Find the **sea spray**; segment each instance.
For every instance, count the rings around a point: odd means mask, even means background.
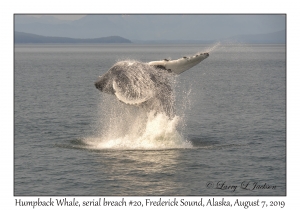
[[[93,138],[86,138],[85,142],[90,149],[116,149],[120,150],[135,149],[148,149],[146,150],[156,149],[188,148],[192,147],[191,143],[185,140],[179,132],[178,133],[177,127],[180,123],[180,117],[176,116],[171,119],[165,113],[156,113],[153,111],[146,113],[141,108],[135,107],[137,109],[128,109],[128,107],[122,107],[126,111],[120,113],[119,107],[114,107],[110,113],[110,115],[106,115],[107,119],[102,122],[108,122],[108,124],[99,129],[99,133]],[[121,114],[119,116],[115,113],[119,113]]]
[[[218,42],[216,43],[212,46],[206,49],[205,48],[205,52],[211,53],[212,52],[216,49],[222,45],[220,44],[222,43]]]

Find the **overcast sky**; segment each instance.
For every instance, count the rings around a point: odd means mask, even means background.
[[[64,20],[76,20],[81,18],[85,16],[86,15],[50,15],[48,16],[52,16],[59,19]],[[28,16],[40,17],[43,15],[30,15]]]
[[[130,40],[217,40],[239,35],[258,34],[266,34],[285,30],[285,16],[272,14],[264,15],[250,15],[232,14],[228,15],[216,14],[208,15],[204,14],[194,15],[183,14],[175,15],[131,15],[125,16],[120,14],[116,15],[85,15],[84,13],[65,15],[61,13],[45,15],[37,13],[33,15],[29,14],[27,15],[19,14],[15,15],[15,24],[14,26],[16,31],[46,36],[52,36],[78,38],[97,38],[111,36],[120,36]]]

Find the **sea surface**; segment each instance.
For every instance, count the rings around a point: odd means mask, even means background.
[[[87,45],[15,45],[14,52],[14,196],[21,196],[78,196],[205,196],[231,196],[286,195],[286,45],[246,45],[242,44],[230,45],[217,44],[207,45],[141,45],[137,44]],[[94,85],[95,80],[118,61],[125,60],[133,60],[147,62],[164,59],[176,59],[194,54],[198,52],[209,52],[210,56],[195,67],[175,77],[172,84],[175,97],[176,116],[172,119],[162,114],[145,113],[143,109],[122,103],[115,97],[98,91]]]

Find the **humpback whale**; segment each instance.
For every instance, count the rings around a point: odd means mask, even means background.
[[[148,110],[153,110],[157,112],[163,112],[170,116],[174,115],[173,101],[174,99],[170,82],[170,78],[175,75],[178,75],[198,64],[210,55],[207,53],[198,53],[189,57],[185,57],[175,60],[171,60],[165,59],[157,61],[153,61],[146,63],[130,60],[117,62],[103,75],[99,77],[95,83],[95,87],[102,92],[114,95],[116,96],[118,100],[126,104],[144,107]]]

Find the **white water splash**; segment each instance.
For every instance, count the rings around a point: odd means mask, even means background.
[[[162,113],[156,114],[153,112],[147,113],[145,117],[141,112],[136,116],[129,116],[130,120],[126,122],[131,124],[129,126],[125,125],[125,121],[112,125],[108,132],[104,132],[100,134],[100,136],[92,138],[88,138],[84,141],[89,149],[112,149],[125,150],[132,149],[149,150],[181,148],[191,148],[192,144],[184,139],[177,130],[180,119],[178,116],[174,117],[173,119],[169,119],[169,117]],[[124,129],[124,125],[127,128],[128,129]]]
[[[106,121],[108,123],[99,130],[97,136],[91,138],[87,138],[83,141],[89,149],[114,149],[123,150],[134,149],[149,150],[183,148],[191,148],[192,144],[184,139],[177,129],[181,124],[179,115],[171,119],[165,113],[155,113],[154,111],[146,113],[142,109],[138,109],[138,107],[129,107],[123,104],[121,107],[112,107],[111,112],[105,117],[101,119]],[[118,113],[120,109],[124,112]]]

